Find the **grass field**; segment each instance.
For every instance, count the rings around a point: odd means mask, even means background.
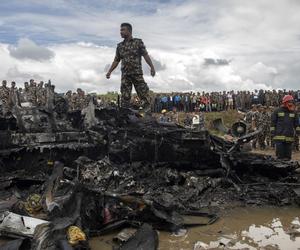
[[[205,121],[205,126],[211,133],[220,135],[220,132],[216,130],[213,129],[212,122],[214,120],[220,118],[222,119],[225,126],[229,128],[231,127],[233,123],[238,121],[243,118],[243,115],[239,113],[235,110],[228,110],[230,111],[214,112],[208,112],[204,113]],[[182,112],[180,112],[179,115],[179,124],[183,125],[183,121],[186,116],[186,113]],[[188,114],[188,115],[192,116],[192,113]]]

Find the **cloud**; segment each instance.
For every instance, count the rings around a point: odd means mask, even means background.
[[[119,89],[120,81],[120,67],[113,73],[110,80],[105,80],[105,73],[113,60],[116,44],[120,41],[119,32],[119,24],[126,21],[133,24],[134,36],[143,39],[157,69],[157,76],[153,79],[149,73],[149,68],[144,62],[145,79],[153,90],[158,91],[244,89],[267,88],[299,88],[300,64],[299,29],[297,25],[300,21],[300,2],[296,0],[278,0],[275,5],[273,0],[263,0],[243,1],[230,0],[226,1],[186,0],[153,1],[143,0],[122,1],[92,0],[87,5],[84,1],[76,0],[65,1],[61,0],[45,1],[30,0],[21,3],[17,0],[0,3],[0,23],[2,24],[0,34],[0,53],[1,59],[0,74],[11,79],[15,76],[22,81],[22,73],[25,79],[26,74],[40,76],[46,80],[50,77],[60,91],[84,86],[87,90],[104,92]],[[12,45],[21,39],[16,47]]]
[[[209,66],[209,65],[213,65],[220,66],[229,65],[230,61],[225,59],[220,59],[208,58],[204,58],[204,65]]]
[[[157,68],[157,74],[154,78],[150,76],[150,69],[143,59],[145,79],[151,89],[158,92],[187,91],[205,91],[236,90],[247,89],[251,90],[261,88],[267,89],[271,87],[277,87],[278,83],[282,80],[288,81],[291,77],[284,66],[276,68],[265,64],[261,62],[250,65],[248,63],[246,68],[237,61],[233,61],[229,64],[225,64],[221,59],[213,59],[213,63],[208,66],[203,63],[207,59],[207,55],[212,55],[216,58],[223,58],[223,55],[216,52],[211,49],[206,50],[196,49],[169,51],[157,49],[149,49],[149,53],[154,60],[154,63]],[[115,49],[110,47],[80,42],[82,43],[62,44],[51,45],[49,49],[54,52],[55,56],[50,60],[45,61],[25,60],[16,58],[11,56],[7,44],[0,44],[0,56],[3,62],[0,66],[0,74],[10,81],[16,80],[18,85],[22,85],[24,81],[34,78],[38,81],[51,79],[56,88],[60,92],[64,92],[70,89],[74,90],[79,87],[84,89],[88,92],[95,92],[104,93],[108,91],[119,91],[120,87],[120,65],[112,75],[110,80],[105,79],[105,75],[114,57]],[[299,75],[293,67],[293,75]],[[214,67],[217,63],[226,65]]]
[[[49,60],[55,56],[54,52],[45,47],[39,46],[34,42],[28,39],[24,38],[23,38],[18,41],[18,43],[17,47],[11,46],[9,48],[9,52],[11,56],[16,58],[19,59],[29,59],[39,61],[44,61]]]
[[[241,69],[241,74],[245,77],[251,78],[253,81],[258,82],[263,82],[269,85],[273,85],[271,84],[274,83],[275,79],[278,75],[278,69],[277,69],[274,67],[268,66],[261,62],[259,62],[252,65],[243,71]]]
[[[15,66],[13,67],[8,69],[6,76],[9,79],[13,79],[15,81],[24,81],[31,79],[42,79],[43,77],[41,75],[33,73],[34,74],[32,74],[28,72],[20,72],[20,71],[17,66]]]
[[[151,57],[152,61],[153,64],[157,72],[158,71],[166,70],[167,67],[166,64],[161,63],[160,61],[155,59],[156,58]]]

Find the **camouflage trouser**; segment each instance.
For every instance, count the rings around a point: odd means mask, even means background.
[[[271,135],[270,128],[269,125],[266,131],[266,142],[268,146],[271,146],[272,144],[272,136]]]
[[[266,132],[268,131],[264,130],[263,130],[259,136],[258,138],[258,142],[260,147],[260,149],[264,149],[266,145],[265,146],[265,142],[267,134]]]
[[[131,98],[132,86],[134,85],[136,91],[139,98],[145,106],[150,104],[149,88],[147,84],[144,80],[143,75],[122,75],[121,84],[121,103],[122,107],[128,107],[130,103]]]
[[[46,105],[46,98],[43,96],[38,96],[37,99],[37,105],[42,107]]]
[[[297,135],[295,135],[294,147],[293,148],[294,150],[299,151],[299,136]]]
[[[8,99],[4,99],[3,101],[2,99],[2,114],[4,115],[10,111],[10,108]]]

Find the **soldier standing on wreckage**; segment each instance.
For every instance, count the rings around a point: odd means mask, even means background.
[[[121,82],[121,103],[122,107],[129,107],[131,98],[132,86],[133,84],[140,100],[142,101],[145,113],[150,111],[150,101],[149,90],[148,86],[143,77],[141,57],[143,56],[146,62],[150,66],[151,72],[151,76],[154,77],[155,75],[155,69],[144,44],[142,40],[137,38],[132,38],[132,28],[131,24],[127,23],[122,23],[120,31],[121,37],[125,39],[120,43],[117,46],[115,58],[109,70],[106,75],[107,79],[109,79],[111,74],[121,60],[121,69],[122,73]]]
[[[292,152],[292,146],[294,141],[295,133],[300,134],[300,127],[298,114],[296,113],[295,108],[294,98],[290,95],[285,95],[282,100],[282,106],[273,112],[271,118],[271,126],[270,130],[272,134],[275,145],[276,151],[276,155],[278,159],[287,160],[291,160]]]
[[[3,115],[6,115],[9,110],[9,92],[10,92],[8,87],[7,86],[7,81],[5,80],[2,81],[2,86],[0,88],[0,99],[2,103],[2,111]]]

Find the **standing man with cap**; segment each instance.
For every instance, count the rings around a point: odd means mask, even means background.
[[[118,65],[120,61],[122,61],[121,70],[122,74],[121,81],[121,103],[122,107],[129,107],[130,102],[131,98],[132,86],[133,84],[140,100],[142,101],[145,113],[150,111],[150,102],[149,89],[147,83],[144,81],[142,68],[141,57],[145,57],[144,58],[146,62],[150,67],[151,71],[151,76],[155,77],[155,69],[144,44],[142,40],[137,38],[132,38],[132,28],[131,24],[127,23],[122,23],[120,31],[121,37],[125,39],[117,45],[116,54],[113,62],[109,70],[106,75],[107,79],[109,79],[112,72]]]
[[[271,120],[271,127],[270,129],[276,149],[276,155],[278,159],[287,160],[291,160],[292,152],[292,146],[294,139],[295,133],[300,134],[300,127],[298,115],[295,110],[295,106],[294,99],[291,95],[285,95],[282,100],[282,105],[272,113]]]

